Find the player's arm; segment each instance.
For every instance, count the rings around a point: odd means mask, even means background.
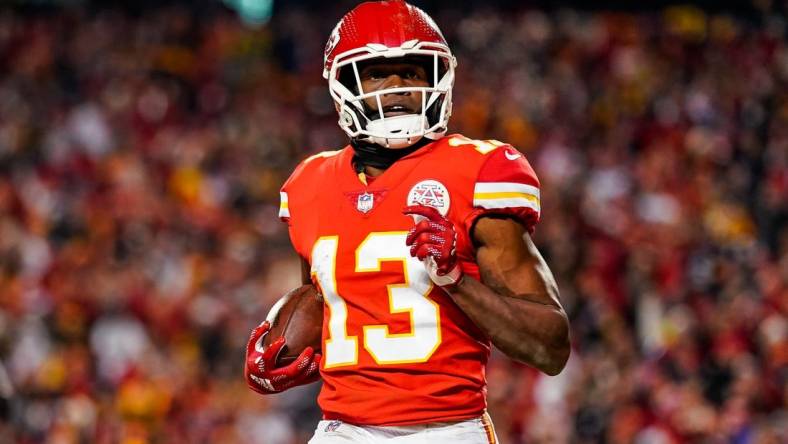
[[[552,274],[521,223],[505,216],[491,215],[481,216],[477,221],[471,234],[476,246],[476,257],[482,282],[462,273],[456,255],[456,227],[432,207],[412,206],[405,209],[405,213],[422,218],[409,233],[405,243],[411,247],[410,254],[423,261],[432,281],[443,288],[478,327],[488,335],[496,346],[511,358],[527,363],[550,375],[558,374],[564,367],[569,355],[568,319],[559,301],[557,287]]]
[[[520,223],[506,217],[483,217],[478,220],[472,233],[473,239],[477,246],[476,257],[480,272],[481,282],[467,275],[454,286],[447,287],[454,301],[491,339],[494,345],[511,358],[527,363],[550,375],[555,375],[563,369],[570,353],[568,320],[559,300],[559,292],[552,273],[525,229]]]

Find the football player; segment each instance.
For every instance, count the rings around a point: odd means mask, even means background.
[[[324,74],[339,115],[339,125],[351,139],[344,149],[317,154],[301,162],[281,189],[280,218],[288,223],[291,242],[303,260],[304,283],[313,283],[325,299],[322,357],[308,348],[292,365],[276,369],[274,362],[284,340],[274,341],[264,352],[248,346],[246,375],[249,386],[260,393],[275,393],[323,377],[323,386],[318,400],[324,416],[310,443],[321,444],[355,442],[421,442],[489,443],[497,440],[486,410],[485,367],[492,343],[510,357],[554,376],[563,369],[569,354],[568,323],[553,276],[530,237],[540,217],[539,181],[524,155],[505,143],[446,134],[451,108],[456,61],[438,27],[425,12],[400,0],[362,3],[342,18],[331,34],[325,50]],[[250,344],[256,343],[270,328],[266,322],[252,332]]]

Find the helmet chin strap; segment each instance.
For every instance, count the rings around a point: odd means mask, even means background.
[[[420,141],[424,136],[424,132],[429,126],[428,119],[422,114],[407,114],[403,115],[381,118],[368,122],[366,128],[369,132],[376,133],[391,134],[396,137],[378,137],[370,136],[363,139],[386,148],[391,148],[396,149],[408,147]]]

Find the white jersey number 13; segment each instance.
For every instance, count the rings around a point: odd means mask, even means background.
[[[373,232],[355,250],[355,272],[362,274],[380,272],[382,261],[397,261],[403,264],[403,282],[387,286],[390,313],[410,313],[411,333],[391,334],[388,325],[363,325],[363,347],[379,365],[385,365],[426,362],[441,343],[439,305],[427,297],[433,286],[420,260],[410,256],[409,249],[405,243],[407,232]],[[336,275],[337,252],[340,240],[338,236],[326,236],[318,239],[312,249],[311,271],[319,283],[329,311],[328,330],[330,334],[323,347],[323,360],[325,368],[355,365],[358,361],[358,336],[348,336],[347,328],[348,314],[347,304],[338,291]]]

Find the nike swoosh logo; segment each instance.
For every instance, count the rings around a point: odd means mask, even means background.
[[[505,150],[504,153],[505,157],[509,160],[513,161],[521,157],[522,155],[519,153],[512,154],[507,150]]]

